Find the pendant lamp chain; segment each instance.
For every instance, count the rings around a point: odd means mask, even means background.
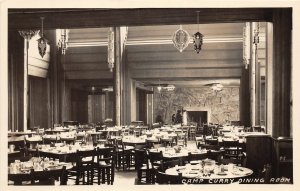
[[[197,11],[197,23],[198,27],[197,25],[198,29],[197,31],[199,31],[199,12],[201,11]]]
[[[44,17],[41,17],[42,28],[41,33],[41,37],[45,36],[44,35],[43,27]]]

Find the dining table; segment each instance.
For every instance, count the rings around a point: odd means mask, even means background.
[[[177,166],[166,169],[165,174],[170,175],[176,176],[180,174],[183,178],[182,183],[193,184],[228,184],[239,181],[241,179],[246,178],[252,175],[253,171],[249,168],[238,166],[235,164],[222,165],[216,164],[216,162],[212,160],[208,159],[193,161],[182,166]]]
[[[122,131],[122,127],[107,127],[107,128],[97,131],[100,132],[107,132],[107,135],[110,136],[120,136]]]
[[[47,129],[45,130],[45,134],[58,134],[63,132],[67,132],[71,129],[67,128],[58,128],[56,129]]]
[[[93,144],[85,145],[80,145],[79,143],[75,143],[75,145],[67,145],[63,143],[57,143],[53,145],[39,145],[38,149],[35,151],[39,152],[37,154],[42,157],[47,157],[57,159],[60,161],[66,162],[67,161],[74,161],[75,155],[78,150],[81,151],[90,151],[96,148],[100,148],[98,149],[104,148],[108,148],[103,145],[98,145],[94,146]]]
[[[167,160],[171,160],[175,159],[180,158],[183,160],[181,161],[186,161],[189,154],[189,153],[194,154],[201,154],[205,155],[206,154],[210,151],[211,152],[221,152],[219,151],[203,149],[191,148],[184,147],[180,147],[176,146],[177,147],[162,147],[149,149],[149,152],[153,152],[155,153],[162,152],[163,158]]]
[[[52,171],[59,171],[63,169],[63,166],[65,166],[67,170],[72,168],[73,167],[72,163],[66,162],[60,162],[57,160],[53,161],[48,158],[34,157],[33,157],[27,161],[25,161],[21,162],[20,160],[16,160],[9,165],[8,168],[8,180],[13,182],[14,185],[22,185],[23,180],[24,181],[31,181],[31,176],[32,170],[37,171],[41,173]],[[56,174],[59,176],[60,172]]]
[[[14,137],[23,136],[28,135],[26,136],[31,136],[37,133],[35,131],[27,130],[29,131],[21,132],[17,132],[19,131],[13,132],[8,132],[8,137]]]

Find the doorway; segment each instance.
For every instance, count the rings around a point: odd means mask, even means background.
[[[147,122],[147,94],[145,90],[139,89],[137,87],[136,92],[136,120],[139,121],[143,121],[145,125]]]
[[[88,121],[88,92],[81,90],[72,89],[71,92],[71,119],[69,119],[73,121],[77,121],[80,123],[87,123]]]

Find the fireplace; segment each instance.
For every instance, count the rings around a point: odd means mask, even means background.
[[[201,127],[203,124],[207,124],[208,121],[207,114],[209,112],[205,111],[187,111],[187,120],[188,124],[192,123],[196,123],[200,125]]]
[[[192,123],[196,123],[201,126],[204,124],[208,124],[210,121],[210,112],[211,112],[209,108],[195,107],[190,107],[188,108],[184,108],[185,111],[186,109],[187,117],[187,122],[188,124]]]

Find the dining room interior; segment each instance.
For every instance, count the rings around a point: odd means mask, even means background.
[[[293,130],[292,121],[293,111],[292,76],[292,8],[160,8],[102,9],[98,8],[82,9],[63,8],[59,9],[15,9],[8,9],[8,111],[7,144],[8,176],[7,185],[101,185],[222,184],[293,184]]]

